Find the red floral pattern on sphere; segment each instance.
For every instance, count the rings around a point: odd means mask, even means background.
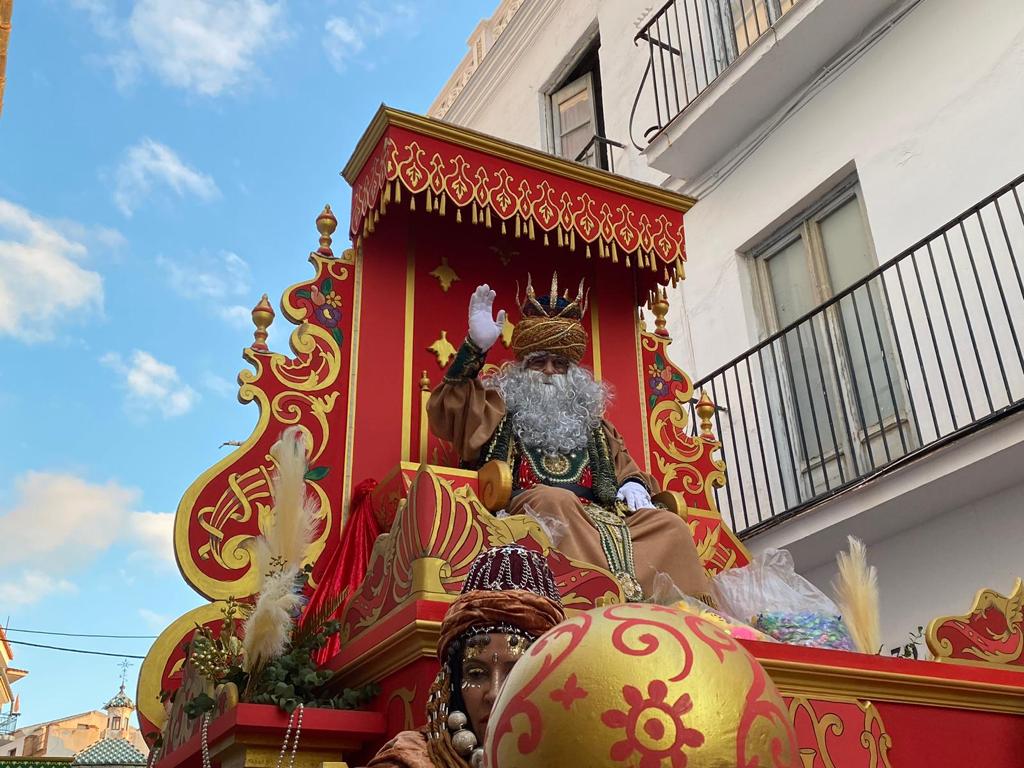
[[[700,747],[704,742],[704,734],[695,729],[686,727],[681,718],[693,709],[693,703],[689,694],[683,694],[670,705],[665,701],[668,691],[667,684],[659,679],[649,682],[647,699],[636,686],[628,685],[623,687],[623,697],[628,709],[624,711],[613,709],[603,712],[600,719],[607,727],[624,729],[624,738],[612,745],[610,755],[612,759],[621,762],[630,759],[636,752],[640,757],[639,768],[661,768],[665,759],[674,768],[684,768],[687,764],[686,747]]]
[[[645,768],[707,768],[723,766],[750,768],[800,768],[800,762],[785,703],[760,664],[736,641],[701,618],[677,609],[641,604],[618,604],[585,611],[541,637],[514,667],[495,704],[485,739],[486,764],[492,768],[538,768],[561,764]]]

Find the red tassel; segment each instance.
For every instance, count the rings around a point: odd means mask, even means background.
[[[367,479],[358,484],[352,493],[349,517],[343,529],[340,541],[331,553],[325,552],[321,557],[329,557],[327,564],[321,574],[320,582],[305,609],[303,619],[318,614],[320,606],[335,601],[347,588],[348,596],[329,619],[340,620],[345,606],[361,585],[366,573],[374,542],[382,531],[374,513],[371,498],[372,491],[377,487],[377,480]],[[337,634],[328,638],[326,645],[314,653],[314,659],[318,665],[323,666],[340,651],[340,639]]]

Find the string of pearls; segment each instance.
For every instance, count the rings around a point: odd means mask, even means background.
[[[278,759],[274,768],[282,768],[282,764],[289,745],[289,740],[294,722],[294,735],[291,747],[291,752],[288,764],[288,768],[293,768],[296,754],[301,732],[304,708],[304,704],[299,703],[296,709],[291,713]]]
[[[147,768],[153,768],[154,765],[159,762],[163,755],[163,743],[158,747],[151,748],[147,762]]]
[[[281,749],[274,768],[282,768],[290,744],[290,755],[288,761],[287,768],[294,768],[296,754],[299,743],[303,720],[304,704],[300,703],[290,716]],[[201,734],[202,768],[211,768],[211,762],[209,750],[208,727],[211,713],[207,712],[202,715]],[[294,726],[294,736],[292,732]]]
[[[201,732],[201,748],[202,764],[203,768],[211,768],[211,763],[209,751],[208,734],[208,727],[210,716],[210,712],[204,712],[202,717]]]

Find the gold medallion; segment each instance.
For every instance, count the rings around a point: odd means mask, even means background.
[[[570,468],[570,462],[568,458],[561,454],[550,455],[546,454],[541,458],[541,463],[545,471],[557,476],[564,475]]]

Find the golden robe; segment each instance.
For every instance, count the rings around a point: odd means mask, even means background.
[[[683,519],[665,509],[647,508],[631,513],[626,519],[632,541],[635,574],[647,599],[652,596],[654,577],[658,571],[664,572],[687,594],[704,597],[709,593],[709,583],[687,524]],[[430,429],[439,437],[452,443],[462,460],[468,463],[476,461],[506,414],[506,407],[500,392],[484,386],[478,379],[468,378],[447,378],[432,393],[427,406]],[[554,517],[567,525],[567,531],[556,548],[571,558],[605,567],[609,567],[597,530],[585,513],[583,502],[569,489],[537,484],[525,490],[517,489],[505,512],[513,515],[526,513],[527,506],[544,517]],[[617,480],[620,485],[628,478],[641,478],[652,495],[661,490],[654,478],[643,472],[627,451],[621,436],[611,423],[604,421],[603,426]]]

